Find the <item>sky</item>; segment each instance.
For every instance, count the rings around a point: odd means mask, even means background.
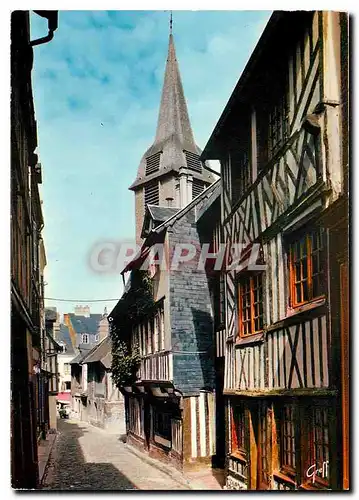
[[[123,288],[119,272],[101,273],[90,268],[90,257],[95,245],[110,241],[135,240],[134,195],[127,187],[134,181],[141,157],[154,140],[168,47],[169,11],[59,11],[59,25],[51,42],[34,47],[33,87],[35,110],[38,128],[38,152],[43,181],[40,187],[45,224],[43,233],[47,257],[45,297],[74,300],[70,302],[46,300],[45,306],[56,306],[61,313],[72,312],[79,300],[86,300],[93,313],[102,312],[105,306],[111,311],[117,302],[89,302],[95,300],[120,298]],[[211,134],[271,14],[267,11],[173,11],[173,36],[192,127],[197,144],[203,149]],[[31,39],[47,35],[47,21],[31,13]]]

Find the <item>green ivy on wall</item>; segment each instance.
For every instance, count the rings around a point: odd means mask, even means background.
[[[133,326],[139,323],[153,312],[155,304],[153,297],[152,281],[147,271],[133,270],[131,274],[131,286],[127,293],[122,297],[116,309],[116,313],[111,324],[112,356],[112,364],[111,369],[114,382],[118,388],[131,385],[136,381],[137,375],[137,371],[140,365],[141,359],[138,344],[130,347],[131,341],[131,335]]]

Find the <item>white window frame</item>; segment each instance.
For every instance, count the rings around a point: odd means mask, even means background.
[[[87,344],[91,343],[89,341],[89,334],[85,333],[83,333],[81,338],[81,344]],[[87,339],[86,341],[84,340]]]

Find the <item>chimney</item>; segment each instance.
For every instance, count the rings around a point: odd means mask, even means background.
[[[86,306],[75,306],[74,313],[77,316],[81,316],[90,317],[90,308],[87,304]]]

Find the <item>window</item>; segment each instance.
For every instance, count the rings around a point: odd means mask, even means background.
[[[159,205],[159,183],[157,179],[146,184],[144,190],[145,204]]]
[[[160,319],[159,314],[156,314],[155,318],[154,319],[154,352],[158,352],[159,350],[159,339],[160,323]]]
[[[239,283],[239,329],[241,337],[261,332],[263,329],[263,302],[262,279],[262,274],[255,274],[257,275],[248,276],[241,279]]]
[[[151,322],[146,322],[145,324],[147,340],[147,353],[150,354],[152,353],[152,337],[153,327],[152,329],[153,324],[153,320],[149,321]]]
[[[251,111],[249,110],[243,111],[240,128],[235,132],[235,136],[231,145],[230,152],[230,166],[231,172],[230,176],[231,180],[231,197],[232,207],[236,204],[253,182],[252,177],[251,144]]]
[[[318,484],[319,485],[327,486],[329,482],[329,433],[328,408],[317,405],[308,408],[309,416],[307,435],[304,440],[308,443],[308,449],[306,454],[308,458],[308,461],[305,466],[305,475],[307,480]]]
[[[159,348],[160,350],[164,350],[165,346],[165,334],[164,317],[164,313],[163,306],[162,306],[159,312]]]
[[[216,281],[213,295],[214,305],[214,318],[215,328],[218,329],[224,325],[225,321],[225,304],[224,281],[224,275],[225,274],[221,273]]]
[[[269,127],[268,148],[269,158],[272,158],[279,150],[284,144],[288,136],[288,118],[287,103],[286,94],[283,94],[272,107],[269,113]]]
[[[322,240],[322,230],[317,230],[304,234],[290,243],[289,255],[290,267],[291,306],[296,307],[321,296],[324,294],[324,264],[323,260],[324,254]]]
[[[204,189],[204,183],[201,181],[197,179],[193,179],[192,186],[192,199],[193,199],[201,193]]]
[[[95,334],[94,337],[94,341],[97,342],[99,341],[99,334]]]
[[[70,364],[68,363],[64,363],[64,374],[66,375],[70,374]]]
[[[257,465],[258,483],[259,489],[268,489],[269,485],[269,459],[270,455],[269,444],[269,439],[270,433],[268,428],[267,409],[267,404],[264,402],[260,402],[258,410],[258,454]]]
[[[295,476],[296,459],[295,452],[295,432],[294,409],[294,404],[286,404],[281,408],[280,431],[280,463],[281,469],[287,476]]]
[[[67,381],[63,384],[65,384],[65,390],[68,391],[66,390],[71,390],[71,382]]]
[[[316,400],[312,398],[310,402],[298,404],[288,400],[282,403],[277,409],[278,426],[280,438],[279,443],[280,447],[279,452],[280,472],[292,480],[299,479],[299,483],[303,485],[310,485],[319,488],[329,488],[329,482],[329,402],[325,400]]]
[[[249,154],[249,144],[247,144],[237,148],[239,149],[231,152],[231,194],[232,206],[234,206],[239,200],[252,183],[252,179],[251,164]]]
[[[158,435],[166,440],[171,441],[171,417],[170,413],[163,412],[158,410],[154,408],[154,433]]]
[[[162,152],[160,151],[146,158],[146,176],[151,174],[159,170],[160,166],[160,157]]]
[[[245,453],[246,455],[245,446],[245,411],[243,403],[238,403],[240,404],[235,404],[232,408],[232,421],[231,425],[232,431],[232,444],[231,449],[232,453],[242,455],[241,458],[245,459]]]
[[[81,343],[84,344],[88,344],[89,342],[89,335],[87,334],[82,334]]]

